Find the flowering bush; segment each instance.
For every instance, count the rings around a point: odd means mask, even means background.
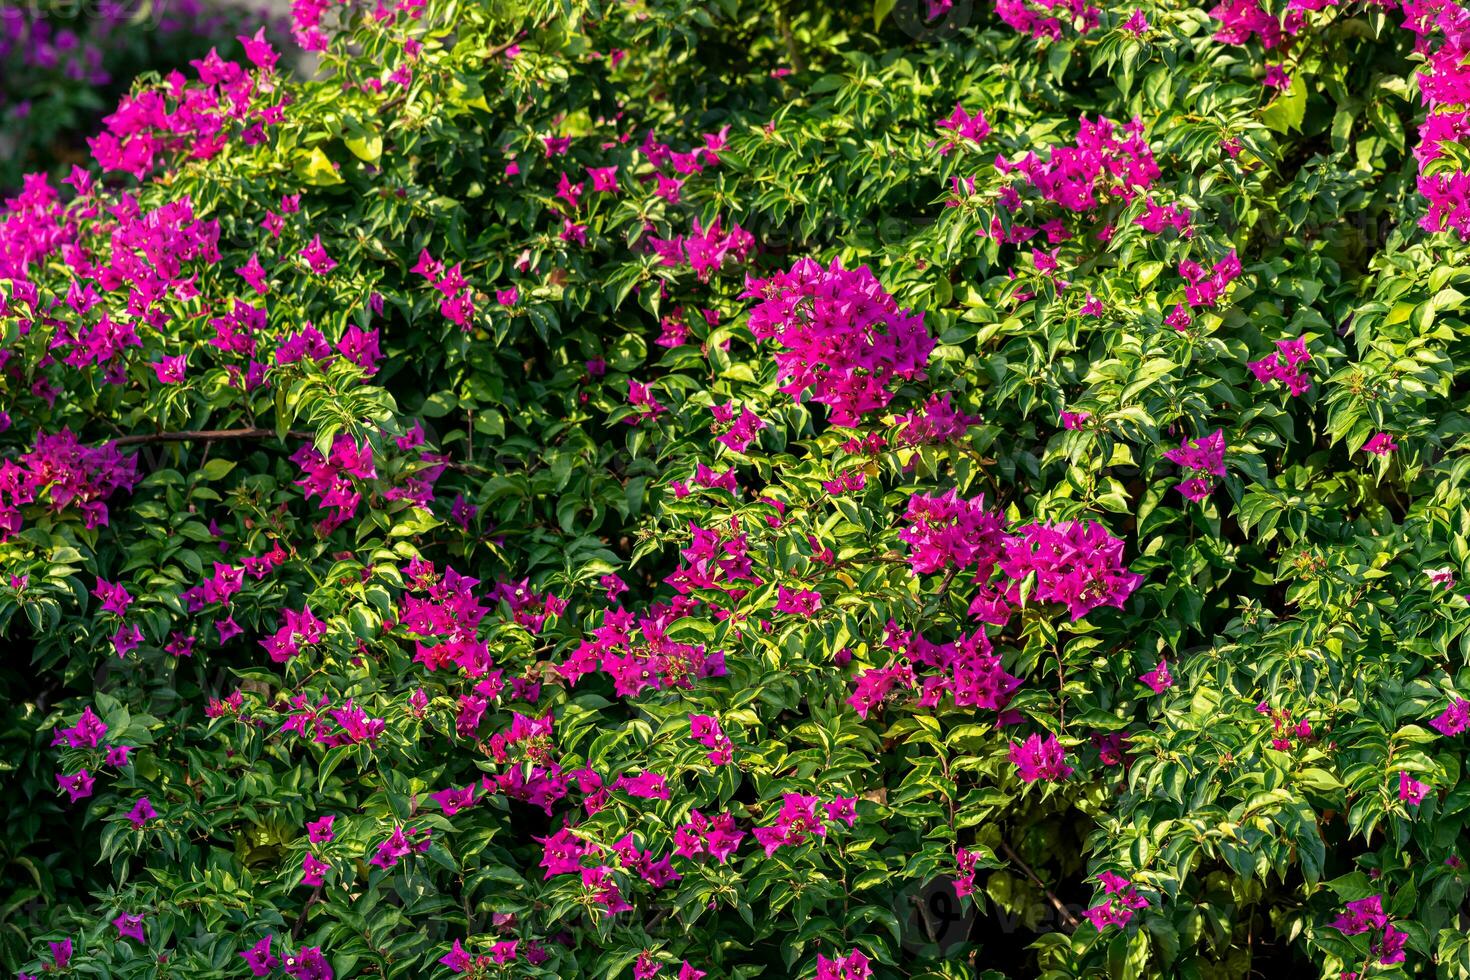
[[[64,179],[29,176],[0,219],[0,626],[11,653],[0,673],[0,771],[12,815],[0,851],[0,950],[22,975],[818,978],[1470,976],[1462,841],[1470,803],[1461,752],[1470,723],[1465,431],[1467,337],[1466,14],[1452,3],[1144,5],[784,4],[642,0],[631,4],[295,0],[293,42],[321,60],[317,80],[293,81],[263,30],[173,76],[136,83]]]

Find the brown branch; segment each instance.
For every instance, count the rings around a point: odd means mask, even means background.
[[[174,432],[163,432],[122,436],[112,441],[114,446],[123,446],[175,442],[217,442],[221,441],[274,438],[277,434],[274,429],[258,428],[244,428],[224,430],[198,430]],[[315,439],[314,433],[295,430],[291,430],[286,433],[290,438],[305,439]]]
[[[1043,890],[1048,900],[1066,925],[1073,930],[1077,927],[1078,921],[1054,893],[1041,880],[1034,871],[1003,839],[999,844],[1007,858],[1017,864],[1020,868],[1035,885]]]
[[[323,886],[316,886],[304,904],[292,929],[291,934],[293,942],[299,939],[305,925],[310,908],[320,900],[323,890]]]
[[[788,58],[791,63],[791,67],[794,72],[801,73],[805,72],[807,65],[796,39],[792,31],[788,15],[783,6],[777,9],[777,28],[787,49]]]

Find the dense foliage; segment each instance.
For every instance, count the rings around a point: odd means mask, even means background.
[[[29,177],[0,222],[0,630],[0,779],[11,813],[0,846],[0,948],[16,969],[109,976],[1022,977],[1470,976],[1463,838],[1470,807],[1462,734],[1470,724],[1466,381],[1470,151],[1470,14],[1446,1],[1094,5],[1030,0],[847,3],[295,1],[295,43],[320,58],[319,78],[293,81],[264,33],[131,90],[65,181]]]

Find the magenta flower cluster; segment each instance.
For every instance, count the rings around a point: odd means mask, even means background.
[[[924,326],[923,314],[901,309],[866,265],[847,271],[835,260],[825,267],[811,259],[801,259],[787,272],[748,281],[744,297],[757,299],[748,319],[751,332],[759,340],[773,340],[779,349],[775,356],[783,383],[780,389],[797,397],[808,391],[812,400],[829,408],[835,425],[856,426],[863,416],[886,407],[893,398],[895,384],[922,380],[935,342]]]

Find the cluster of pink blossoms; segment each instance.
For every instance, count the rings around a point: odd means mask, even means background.
[[[92,763],[119,769],[129,764],[129,757],[133,747],[125,744],[106,742],[107,726],[88,705],[73,725],[65,728],[58,727],[53,735],[52,746],[64,746],[75,749],[100,750],[100,755],[92,754]],[[60,790],[66,792],[71,803],[75,803],[92,795],[96,776],[87,768],[81,768],[74,773],[57,772],[56,779]],[[126,817],[136,830],[142,830],[149,820],[157,818],[158,814],[146,795],[137,799]]]
[[[1021,581],[1034,574],[1033,596],[1040,601],[1065,603],[1074,622],[1102,604],[1120,607],[1141,581],[1141,576],[1128,572],[1122,560],[1123,542],[1100,525],[1077,521],[1060,524],[1031,523],[1010,531],[1002,514],[985,510],[982,496],[965,499],[952,490],[942,495],[912,495],[898,536],[911,546],[909,561],[916,573],[926,574],[948,569],[976,569],[979,589],[970,609],[971,615],[996,625],[1005,625],[1019,606]],[[1004,574],[998,580],[991,577],[996,567]]]
[[[583,862],[588,857],[600,862],[609,856],[603,847],[574,833],[567,827],[545,838],[534,838],[543,844],[543,864],[546,879],[566,874],[579,876],[590,898],[608,916],[631,910],[633,906],[626,901],[616,876],[618,871],[635,874],[657,892],[680,880],[682,876],[673,871],[670,855],[656,861],[651,852],[638,849],[631,835],[626,836],[610,849],[611,855],[617,858],[618,867],[603,863],[588,868]]]
[[[1084,0],[996,0],[996,15],[1005,23],[1018,32],[1040,39],[1060,40],[1065,27],[1074,27],[1079,34],[1086,34],[1099,26],[1102,9]]]
[[[107,499],[119,490],[130,493],[139,479],[136,457],[123,455],[112,443],[93,448],[83,445],[68,428],[54,435],[38,434],[34,447],[17,463],[7,460],[0,463],[0,541],[7,540],[23,527],[21,507],[43,499],[55,513],[75,506],[88,528],[108,525]]]
[[[1100,932],[1110,926],[1124,927],[1132,919],[1134,911],[1149,908],[1149,902],[1139,894],[1129,881],[1114,873],[1105,871],[1098,875],[1098,880],[1103,886],[1106,897],[1102,902],[1087,909],[1084,914]]]
[[[855,798],[839,796],[823,804],[816,795],[785,793],[782,799],[782,806],[772,825],[754,828],[753,834],[768,858],[781,848],[798,846],[815,837],[826,837],[829,823],[834,824],[840,822],[851,828],[856,821]],[[818,814],[817,809],[820,804],[824,813]]]
[[[715,422],[712,431],[717,431],[716,440],[734,452],[743,454],[757,438],[760,431],[768,427],[767,423],[752,412],[748,406],[740,406],[738,417],[735,402],[710,406]]]
[[[804,257],[789,270],[764,279],[749,279],[742,297],[760,300],[750,311],[749,327],[757,340],[774,340],[781,349],[775,354],[784,392],[797,397],[810,390],[812,400],[828,407],[835,425],[856,426],[864,414],[884,408],[892,400],[894,383],[921,380],[935,342],[925,327],[922,314],[900,309],[866,265],[846,271],[835,258],[829,267]]]
[[[1381,896],[1371,896],[1362,899],[1348,902],[1345,911],[1336,918],[1332,925],[1347,936],[1370,934],[1370,951],[1382,965],[1390,965],[1403,962],[1406,958],[1405,949],[1407,934],[1395,928],[1383,910]]]
[[[1284,21],[1265,9],[1260,0],[1223,0],[1208,12],[1210,16],[1220,22],[1215,34],[1215,40],[1231,45],[1244,45],[1257,38],[1266,50],[1278,48],[1287,36],[1293,36],[1301,30],[1305,21],[1304,12],[1309,9],[1319,9],[1327,4],[1314,0],[1291,0]]]
[[[1294,719],[1291,709],[1273,709],[1268,702],[1262,701],[1255,707],[1256,713],[1271,717],[1273,728],[1272,748],[1277,751],[1288,752],[1293,748],[1293,741],[1300,743],[1308,743],[1315,738],[1311,723],[1306,719]]]
[[[982,111],[971,114],[964,109],[962,103],[957,102],[951,115],[934,123],[936,128],[948,131],[951,135],[950,140],[941,146],[939,152],[942,157],[957,147],[962,139],[977,143],[985,139],[991,133],[991,128]]]
[[[1012,162],[998,155],[995,162],[998,174],[1019,174],[1045,199],[1055,203],[1065,210],[1076,213],[1091,212],[1101,205],[1100,195],[1110,194],[1128,201],[1151,186],[1162,174],[1145,139],[1142,120],[1136,118],[1121,127],[1104,117],[1090,122],[1085,117],[1080,120],[1079,133],[1073,146],[1054,146],[1045,160],[1032,152]]]
[[[1028,524],[1007,538],[1004,556],[999,563],[1001,571],[1017,584],[1029,575],[1037,576],[1031,594],[1039,601],[1065,604],[1073,622],[1104,605],[1120,608],[1142,581],[1142,576],[1128,571],[1123,561],[1123,540],[1112,535],[1100,524],[1078,521],[1059,524]]]
[[[523,957],[529,966],[537,966],[546,961],[550,955],[538,941],[500,940],[490,944],[488,953],[474,956],[464,949],[461,940],[455,939],[450,952],[439,959],[440,963],[456,974],[473,973],[478,976],[488,974],[492,967],[513,963]]]
[[[1237,253],[1233,248],[1225,257],[1216,262],[1207,271],[1198,263],[1188,259],[1178,265],[1178,272],[1185,281],[1186,300],[1190,307],[1211,307],[1218,303],[1228,285],[1241,275],[1242,269]]]
[[[1023,782],[1030,783],[1038,781],[1060,781],[1071,775],[1074,769],[1065,762],[1065,750],[1054,735],[1043,737],[1034,733],[1022,743],[1011,742],[1009,753],[1010,760],[1016,767],[1019,776]]]
[[[1164,453],[1165,458],[1181,466],[1187,475],[1176,488],[1188,499],[1198,502],[1207,498],[1214,488],[1213,478],[1226,476],[1224,460],[1226,446],[1223,429],[1217,429],[1212,435],[1191,440],[1186,439],[1177,449],[1169,450]]]
[[[941,395],[932,395],[921,407],[897,417],[894,424],[899,429],[893,443],[900,447],[911,447],[940,444],[957,440],[965,436],[969,428],[980,423],[983,419],[963,413],[952,407],[950,393],[946,392]]]
[[[104,119],[105,131],[88,141],[95,159],[104,171],[121,171],[142,180],[167,156],[182,152],[192,159],[211,159],[229,143],[234,127],[240,129],[238,138],[248,147],[266,141],[265,127],[283,120],[287,100],[271,101],[277,89],[269,77],[277,57],[261,31],[245,45],[246,54],[259,71],[253,72],[236,63],[223,61],[213,50],[207,58],[192,62],[198,76],[198,84],[191,84],[176,70],[167,77],[167,92],[150,88],[122,98],[116,110]]]
[[[671,640],[666,631],[671,624],[697,607],[699,602],[686,596],[677,596],[668,604],[655,604],[638,616],[620,608],[604,612],[602,625],[594,629],[592,638],[583,641],[556,670],[570,686],[587,674],[600,670],[613,678],[618,696],[631,697],[645,689],[690,688],[694,679],[725,675],[724,655],[720,652],[710,652],[701,644],[689,644]]]
[[[734,749],[730,740],[715,717],[701,714],[690,714],[691,738],[708,749],[707,758],[714,765],[727,765],[733,760]]]
[[[897,659],[886,667],[870,669],[859,674],[854,692],[846,701],[865,719],[897,688],[912,688],[918,681],[913,669],[915,665],[931,668],[935,672],[925,675],[920,686],[919,707],[935,708],[948,696],[956,706],[1002,711],[1022,681],[1005,671],[983,628],[952,642],[934,644],[918,633],[899,629],[891,620],[884,631],[883,646],[893,652]]]
[[[336,437],[328,455],[324,457],[310,443],[304,444],[290,457],[303,472],[303,478],[295,482],[303,488],[306,499],[319,499],[321,508],[332,512],[318,524],[323,533],[335,530],[354,516],[363,498],[353,481],[371,481],[377,478],[371,443],[360,442],[345,433]]]
[[[963,898],[973,894],[977,867],[981,855],[962,847],[956,850],[955,856],[958,874],[953,880],[954,887],[957,897]]]
[[[511,613],[512,620],[532,633],[541,633],[548,618],[562,615],[566,609],[566,601],[549,592],[542,592],[532,588],[528,578],[517,581],[498,582],[489,592],[488,597],[492,602],[504,602]]]
[[[1255,361],[1249,362],[1247,366],[1262,385],[1277,382],[1285,385],[1292,397],[1300,396],[1312,387],[1302,367],[1312,358],[1303,338],[1299,337],[1289,340],[1276,341],[1277,352]]]
[[[1402,5],[1406,27],[1416,35],[1415,51],[1425,57],[1425,64],[1418,74],[1419,92],[1429,111],[1419,130],[1420,144],[1414,149],[1420,170],[1417,189],[1428,201],[1428,210],[1420,218],[1420,226],[1431,233],[1454,229],[1462,239],[1470,240],[1470,173],[1454,168],[1428,174],[1429,165],[1444,156],[1444,143],[1461,143],[1470,133],[1470,44],[1470,16],[1458,0],[1405,0]]]
[[[686,265],[693,269],[701,281],[705,281],[727,263],[743,264],[748,261],[755,248],[754,237],[736,222],[732,222],[728,230],[721,231],[721,219],[717,215],[706,228],[697,217],[693,219],[691,233],[667,239],[649,238],[650,249],[661,259],[663,265],[673,267]]]
[[[466,332],[470,330],[470,323],[475,311],[473,295],[469,285],[462,275],[460,262],[446,269],[442,263],[432,258],[428,250],[424,249],[412,271],[422,276],[443,297],[440,304],[440,311],[449,320]]]
[[[819,954],[817,962],[817,971],[815,980],[868,980],[872,975],[870,960],[861,952],[855,949],[846,954],[830,958]]]

